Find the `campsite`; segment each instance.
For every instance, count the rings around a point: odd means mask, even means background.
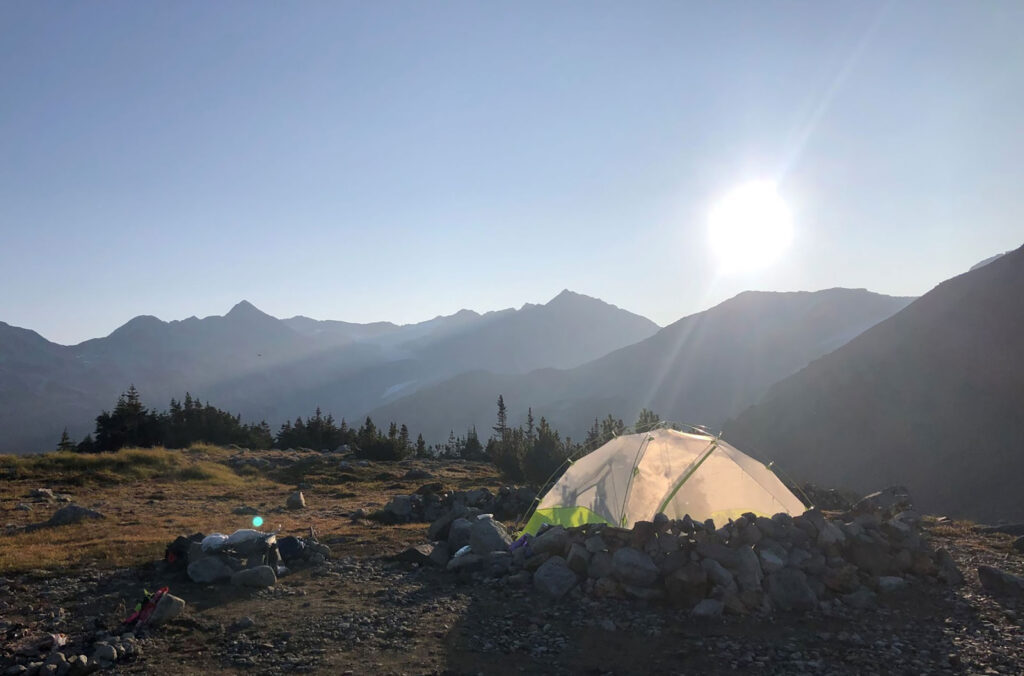
[[[1024,133],[1024,1],[546,0],[173,0],[6,0],[0,13],[0,676],[184,675],[591,676],[1024,676]]]
[[[439,484],[464,499],[496,501],[504,485],[489,464],[438,460],[359,464],[335,453],[293,452],[287,483],[211,471],[236,467],[252,453],[206,446],[186,453],[186,464],[207,473],[204,479],[133,478],[108,469],[102,482],[69,470],[52,489],[103,513],[105,518],[25,533],[8,528],[0,536],[5,673],[49,672],[47,647],[30,657],[14,649],[57,633],[70,639],[62,654],[95,660],[109,645],[119,657],[103,664],[114,673],[290,673],[714,673],[1013,673],[1022,658],[1021,623],[1013,602],[988,594],[973,571],[980,565],[994,565],[1015,574],[1024,574],[1024,557],[1014,554],[1012,535],[982,533],[970,523],[926,518],[921,531],[934,547],[947,549],[966,580],[962,586],[911,573],[897,590],[866,592],[864,601],[765,613],[724,611],[716,617],[694,618],[690,604],[620,595],[601,596],[578,586],[556,599],[522,577],[491,575],[482,567],[449,570],[401,555],[431,542],[429,522],[388,519],[382,515],[395,496],[412,495],[425,483]],[[308,538],[312,531],[331,556],[316,565],[301,564],[266,589],[190,581],[189,575],[164,568],[165,550],[178,535],[251,528],[254,510],[279,537]],[[186,603],[183,613],[158,627],[126,632],[120,627],[143,592],[166,586]],[[39,521],[65,503],[27,498],[44,478],[21,466],[10,491],[34,511],[15,511],[13,500],[3,500],[3,522],[20,526]],[[299,482],[303,484],[304,510],[285,507]]]

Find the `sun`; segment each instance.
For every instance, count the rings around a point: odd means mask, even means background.
[[[764,268],[778,260],[790,245],[793,235],[791,214],[784,200],[779,196],[775,184],[767,181],[755,181],[739,186],[726,195],[711,209],[708,219],[710,245],[717,258],[722,269],[728,271],[742,271]]]

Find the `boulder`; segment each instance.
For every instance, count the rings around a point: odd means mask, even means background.
[[[431,540],[444,540],[448,539],[448,532],[451,525],[455,520],[463,516],[466,510],[464,506],[460,507],[453,506],[451,510],[441,516],[431,523],[428,529],[428,538]]]
[[[792,568],[784,568],[766,577],[766,588],[771,599],[775,606],[784,610],[809,610],[817,607],[817,597],[809,585],[806,576],[802,571]]]
[[[566,560],[559,556],[552,556],[536,570],[533,576],[533,581],[535,588],[548,597],[558,599],[562,597],[576,585],[578,581],[576,574],[568,567]]]
[[[658,576],[658,568],[647,554],[631,547],[623,547],[616,551],[612,558],[614,576],[622,583],[638,586],[650,586],[655,582]]]
[[[76,505],[68,505],[57,510],[49,520],[44,524],[47,526],[58,526],[79,523],[88,519],[97,520],[106,518],[102,513]]]
[[[1024,598],[1024,577],[1014,575],[993,567],[984,565],[977,568],[979,580],[983,588],[993,596],[1011,598]]]
[[[564,554],[569,542],[569,537],[567,532],[563,526],[556,525],[544,531],[530,541],[530,548],[533,553],[546,553],[560,556]]]
[[[159,627],[182,613],[186,605],[184,600],[166,592],[157,603],[152,613],[147,621],[147,625],[154,627]]]
[[[484,516],[480,516],[472,523],[470,531],[470,545],[473,552],[477,554],[484,554],[494,551],[507,551],[508,546],[512,543],[512,539],[503,525],[499,522]]]
[[[306,503],[302,491],[296,491],[289,495],[286,502],[286,508],[290,510],[296,510],[306,508]]]
[[[231,578],[232,585],[257,588],[264,588],[276,585],[277,579],[275,571],[269,566],[264,565],[253,568],[241,570],[233,574]]]
[[[607,545],[599,533],[587,538],[584,542],[584,544],[588,552],[595,553],[607,550]]]
[[[216,556],[206,556],[189,563],[187,570],[187,574],[192,581],[202,584],[216,582],[230,578],[234,572],[232,568],[220,558]]]

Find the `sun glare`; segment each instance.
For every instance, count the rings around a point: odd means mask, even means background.
[[[708,220],[710,244],[723,270],[740,271],[763,268],[778,260],[792,241],[793,230],[790,212],[773,183],[766,181],[754,181],[738,187],[726,195],[711,209]]]

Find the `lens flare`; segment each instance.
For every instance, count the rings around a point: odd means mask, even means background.
[[[255,516],[252,520],[252,523],[255,528],[258,528],[262,526],[264,522],[263,518],[259,516]]]

